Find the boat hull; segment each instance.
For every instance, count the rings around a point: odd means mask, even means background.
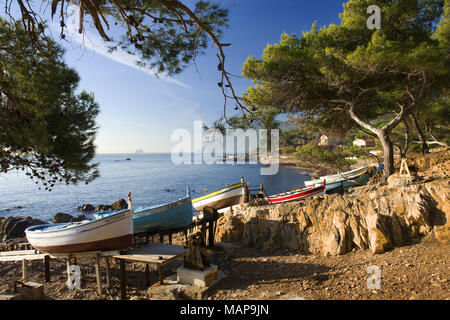
[[[112,238],[90,242],[61,245],[50,246],[46,245],[32,245],[35,249],[42,252],[53,253],[70,253],[77,252],[100,251],[105,251],[121,249],[131,246],[133,237],[134,236],[130,234],[119,237]]]
[[[188,198],[181,199],[175,202],[159,206],[146,209],[135,209],[133,217],[134,233],[167,230],[185,227],[192,222],[193,214],[191,198],[187,197]]]
[[[30,244],[36,249],[43,252],[54,253],[64,253],[94,251],[106,251],[126,248],[132,244],[133,231],[132,210],[121,210],[106,217],[91,221],[87,221],[76,223],[45,225],[33,226],[24,231]]]
[[[203,210],[203,208],[207,206],[216,209],[220,209],[243,203],[245,193],[244,188],[242,184],[237,184],[230,187],[219,190],[210,194],[193,200],[192,204],[195,209],[199,211]]]
[[[358,177],[352,178],[351,180],[347,179],[342,179],[342,180],[329,183],[326,184],[326,190],[331,190],[340,187],[342,183],[344,188],[354,187],[363,185],[369,181],[369,176],[366,172],[366,174],[363,174]]]
[[[287,202],[300,200],[309,198],[325,194],[325,190],[323,185],[315,187],[299,189],[298,191],[294,191],[288,192],[282,194],[271,196],[268,199],[266,196],[265,201],[272,204],[284,203]]]
[[[330,184],[338,182],[339,183],[342,181],[350,179],[356,178],[366,173],[368,169],[368,166],[364,166],[360,168],[359,168],[346,172],[335,174],[333,175],[323,176],[317,179],[309,181],[305,181],[304,183],[306,187],[310,187],[324,183],[323,182],[323,180],[326,180],[327,185]]]

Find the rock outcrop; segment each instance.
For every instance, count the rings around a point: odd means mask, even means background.
[[[110,205],[104,205],[100,204],[102,205],[97,205],[94,211],[95,212],[112,211],[112,206]]]
[[[60,212],[59,212],[55,214],[53,218],[53,223],[67,223],[72,221],[73,217],[72,215],[66,213]]]
[[[29,227],[36,225],[44,224],[48,223],[38,219],[33,218],[29,216],[27,217],[0,217],[0,241],[4,241],[15,238],[21,238],[25,237],[25,230]]]
[[[128,205],[127,201],[121,198],[121,199],[118,200],[111,205],[113,211],[114,210],[120,210],[125,209],[129,206]]]
[[[327,195],[304,201],[291,202],[283,204],[254,207],[245,204],[235,208],[233,212],[227,212],[218,220],[215,238],[216,242],[241,242],[249,246],[265,250],[284,248],[327,255],[341,255],[356,249],[369,249],[375,254],[382,253],[395,247],[401,246],[415,239],[433,232],[439,241],[450,241],[450,181],[442,169],[439,174],[427,175],[420,174],[416,177],[391,177],[388,185],[357,193],[344,195]]]
[[[93,205],[89,204],[84,204],[82,205],[78,207],[77,206],[77,210],[84,212],[89,213],[93,212],[95,209],[95,207]]]

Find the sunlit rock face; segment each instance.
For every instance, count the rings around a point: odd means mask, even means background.
[[[427,164],[424,171],[418,170],[418,175],[412,178],[395,175],[390,178],[388,184],[371,190],[362,191],[358,194],[344,195],[327,195],[308,200],[275,205],[254,207],[247,204],[234,208],[233,212],[226,212],[218,220],[215,238],[216,242],[241,242],[248,246],[268,251],[283,248],[319,254],[341,255],[356,249],[369,249],[375,255],[403,245],[415,239],[433,232],[437,240],[450,241],[450,181],[448,173],[450,166],[447,149],[438,161],[436,155],[429,155],[429,159],[416,159],[414,163]]]

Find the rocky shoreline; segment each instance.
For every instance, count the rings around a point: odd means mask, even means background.
[[[450,147],[426,156],[408,159],[408,164],[415,176],[409,177],[391,176],[387,185],[379,186],[370,185],[358,188],[344,195],[327,195],[308,200],[275,205],[252,206],[245,204],[223,214],[217,222],[215,240],[218,245],[210,253],[211,262],[218,265],[220,270],[227,276],[207,292],[206,299],[229,299],[449,299],[450,287]],[[65,262],[56,260],[51,267],[55,276],[45,287],[45,294],[50,299],[118,299],[119,293],[118,267],[113,265],[113,286],[102,296],[96,296],[94,263],[88,257],[77,261],[83,271],[83,290],[69,291],[66,286]],[[128,295],[133,299],[180,299],[174,292],[158,297],[152,295],[145,284],[144,266],[131,264],[126,267],[130,275],[128,282]],[[20,277],[21,273],[17,263],[0,263],[0,286]],[[20,230],[13,227],[39,222],[28,218],[0,218],[0,233],[6,230]],[[382,286],[378,289],[370,289],[367,284],[368,270],[372,265],[378,267],[382,276]],[[42,265],[37,261],[30,275],[30,280],[42,283]],[[151,283],[157,283],[157,270],[150,273]],[[174,237],[174,244],[183,244],[184,236]],[[9,243],[17,244],[17,238],[9,238]],[[175,263],[167,272],[175,270]]]
[[[280,156],[279,163],[280,166],[290,167],[294,167],[302,173],[310,175],[311,177],[315,177],[317,178],[321,176],[333,174],[337,171],[333,167],[317,165],[313,167],[298,159],[289,156],[283,155],[285,156]],[[358,161],[357,163],[348,167],[343,169],[343,171],[354,169],[362,166],[367,163],[364,161]]]

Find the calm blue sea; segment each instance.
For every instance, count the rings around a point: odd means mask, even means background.
[[[294,168],[280,167],[278,174],[273,176],[260,176],[260,164],[218,164],[210,165],[204,164],[198,165],[190,164],[176,165],[172,163],[170,154],[102,154],[96,156],[94,161],[99,163],[100,177],[87,185],[83,183],[76,185],[56,185],[51,192],[39,190],[36,184],[23,174],[14,172],[0,175],[0,216],[30,216],[44,220],[50,220],[56,212],[65,212],[73,215],[81,214],[75,207],[88,203],[93,205],[102,204],[110,204],[120,198],[126,199],[128,192],[132,192],[133,207],[153,205],[173,201],[185,195],[187,186],[189,186],[193,198],[204,195],[204,188],[211,192],[231,184],[238,183],[243,175],[252,187],[262,183],[269,194],[278,193],[295,186],[304,186],[303,181],[309,180],[310,176],[302,173]],[[131,161],[125,160],[131,157]]]

